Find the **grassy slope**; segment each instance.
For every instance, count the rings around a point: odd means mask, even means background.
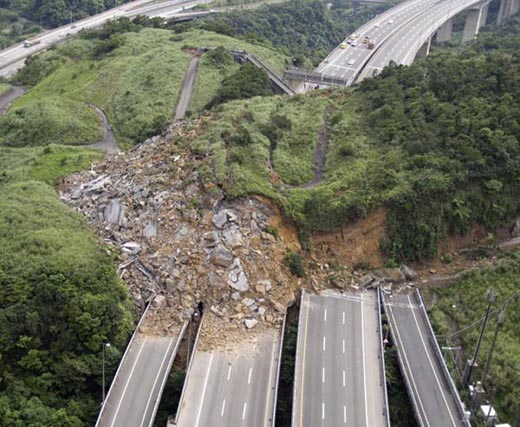
[[[431,289],[427,294],[432,318],[437,333],[444,334],[452,333],[484,317],[487,305],[486,294],[487,289],[492,289],[498,295],[497,306],[509,296],[520,291],[520,251],[516,253],[502,261],[498,268],[490,268],[482,272],[473,273],[448,288]],[[520,355],[518,348],[520,341],[520,312],[517,308],[520,295],[506,307],[505,323],[499,333],[488,379],[489,389],[496,387],[496,401],[501,421],[512,421],[516,415],[516,422],[520,422]],[[457,342],[452,338],[449,345],[462,345],[467,358],[470,358],[474,350],[480,330],[480,324],[459,335],[461,342]],[[485,364],[495,325],[495,316],[492,316],[485,335],[478,362],[482,368]],[[475,373],[473,380],[480,380],[482,372],[480,367]]]
[[[9,84],[4,83],[0,83],[0,96],[8,92],[10,92],[9,91],[11,87]]]
[[[124,34],[125,44],[99,61],[90,60],[88,55],[93,46],[91,41],[78,39],[46,55],[60,55],[62,61],[51,74],[15,103],[6,120],[15,120],[17,110],[24,109],[24,117],[15,121],[12,133],[4,131],[0,133],[0,141],[14,140],[13,133],[20,136],[20,129],[25,126],[32,128],[32,123],[39,123],[38,118],[43,115],[57,118],[51,129],[61,131],[56,135],[50,132],[43,137],[34,138],[30,134],[23,139],[30,144],[51,143],[61,143],[76,144],[94,141],[99,138],[101,129],[98,118],[88,107],[89,102],[105,109],[120,142],[127,144],[139,142],[157,133],[171,118],[190,56],[182,50],[184,46],[203,47],[215,47],[221,45],[229,48],[246,49],[257,54],[280,70],[284,68],[285,57],[271,50],[224,36],[202,31],[192,31],[177,35],[167,30],[145,29],[137,33]],[[214,95],[222,76],[214,70],[209,70],[209,77],[204,74],[207,69],[203,64],[199,81],[201,85],[196,91],[195,107],[200,106]],[[60,127],[61,123],[70,123],[69,128]]]

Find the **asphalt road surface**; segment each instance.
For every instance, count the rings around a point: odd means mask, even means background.
[[[163,337],[137,334],[110,389],[106,402],[99,416],[96,427],[150,427],[153,423],[156,410],[160,400],[162,391],[177,350],[178,344],[182,338],[185,328],[183,327],[177,336]]]
[[[181,427],[265,427],[274,425],[272,417],[275,399],[275,383],[277,375],[281,333],[278,329],[256,333],[251,329],[251,339],[243,343],[239,352],[210,351],[196,351],[186,381],[182,400],[179,405],[176,426]]]
[[[404,23],[410,22],[433,6],[437,2],[430,0],[409,0],[398,5],[388,10],[377,16],[361,27],[356,32],[359,36],[356,41],[356,46],[350,45],[343,49],[339,46],[330,53],[319,65],[315,71],[327,77],[341,78],[347,81],[347,85],[354,83],[356,77],[369,59],[379,47],[383,48],[384,41],[398,30]],[[366,35],[375,42],[375,46],[374,50],[369,50],[363,40]]]
[[[194,83],[197,73],[200,57],[194,55],[190,60],[182,85],[178,103],[177,104],[175,114],[175,120],[180,120],[184,118],[190,102]]]
[[[293,427],[337,427],[341,426],[358,427],[387,427],[387,420],[384,414],[385,388],[382,363],[379,357],[381,341],[380,330],[378,322],[378,305],[375,291],[353,294],[303,295],[302,299],[295,372],[295,384],[293,404]]]
[[[12,102],[21,96],[26,92],[24,88],[13,86],[10,91],[0,96],[0,116],[6,114],[6,113]]]
[[[459,416],[455,401],[449,391],[448,385],[442,371],[440,363],[436,357],[433,345],[429,338],[428,327],[415,300],[408,295],[396,295],[386,299],[385,308],[391,323],[391,330],[402,362],[406,371],[404,375],[412,392],[411,399],[417,409],[420,425],[431,427],[463,427],[463,423]]]
[[[120,150],[117,144],[114,133],[112,129],[104,112],[96,106],[92,106],[102,123],[104,130],[104,134],[102,140],[96,143],[91,144],[84,146],[87,148],[99,149],[110,153],[119,152]]]

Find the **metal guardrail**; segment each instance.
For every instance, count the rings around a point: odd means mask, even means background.
[[[277,404],[277,400],[279,381],[281,365],[282,354],[283,350],[284,339],[285,325],[286,327],[287,310],[284,315],[280,337],[280,347],[278,357],[278,363],[277,372],[275,380],[274,399],[272,415],[272,420],[271,425],[274,427],[275,425],[276,414]]]
[[[442,372],[448,385],[450,392],[455,400],[458,412],[465,427],[472,427],[466,415],[465,409],[457,389],[450,374],[447,366],[443,357],[428,316],[425,307],[423,299],[419,289],[416,290],[416,295],[419,305],[420,311],[426,321],[428,328],[429,337],[434,348],[435,354],[441,366]]]
[[[418,405],[415,399],[415,396],[410,386],[411,382],[409,378],[401,355],[402,351],[399,351],[399,346],[396,332],[394,329],[392,316],[387,312],[385,298],[383,293],[381,293],[382,300],[383,304],[383,308],[388,317],[389,325],[393,338],[394,344],[397,348],[397,355],[398,363],[400,371],[404,378],[405,387],[409,396],[411,397],[412,401],[412,408],[414,412],[416,420],[420,425],[420,427],[426,427],[422,421],[422,417],[419,412]]]
[[[321,73],[317,72],[306,72],[299,70],[294,69],[285,71],[285,78],[291,78],[307,82],[319,84],[328,84],[332,85],[345,86],[347,85],[347,81],[343,79],[325,76]]]
[[[382,327],[381,310],[382,304],[382,292],[379,287],[377,291],[378,303],[378,308],[377,306],[378,314],[378,322],[379,330],[380,346],[379,350],[382,369],[381,377],[382,384],[384,388],[384,414],[386,418],[388,427],[391,427],[389,408],[387,387],[386,384],[386,375],[385,358],[383,346]]]
[[[301,351],[302,345],[301,341],[302,337],[298,329],[297,339],[295,359],[295,366],[294,379],[295,383],[299,376],[299,367],[298,360],[300,360],[298,356],[300,351]],[[291,425],[295,427],[295,421],[294,416],[296,412],[297,399],[296,392],[298,387],[293,386],[293,391],[292,414],[292,421]],[[300,310],[298,322],[299,328],[302,324],[303,312],[303,302],[306,294],[305,289],[302,289],[301,299],[300,306]]]
[[[279,76],[277,72],[268,65],[261,60],[260,58],[253,54],[246,54],[246,59],[255,65],[264,69],[268,74],[273,82],[281,89],[287,94],[294,95],[295,93],[288,83],[285,82],[283,78]]]
[[[204,318],[205,318],[206,310],[204,310],[200,320],[199,328],[197,332],[191,355],[186,372],[185,379],[179,400],[177,411],[173,422],[173,426],[177,426],[181,405],[183,401],[186,389],[186,386],[195,356],[198,346],[201,332]]]
[[[144,311],[135,329],[122,357],[115,375],[114,376],[111,385],[104,401],[96,422],[95,427],[98,427],[100,421],[107,402],[108,402],[115,383],[118,377],[118,375],[124,363],[130,349],[133,343],[141,325],[145,318],[152,304],[155,299],[155,294],[154,298],[149,302]]]

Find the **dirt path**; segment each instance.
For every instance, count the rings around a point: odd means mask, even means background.
[[[187,110],[189,106],[193,89],[193,85],[196,77],[198,68],[198,64],[200,60],[200,56],[193,56],[191,59],[182,84],[178,103],[176,107],[175,114],[175,121],[184,119]]]
[[[26,89],[21,87],[13,86],[10,91],[1,96],[0,97],[0,116],[5,115],[7,112],[12,102],[21,96],[26,92]]]
[[[91,104],[91,107],[97,114],[102,122],[104,133],[103,138],[99,142],[83,146],[87,148],[100,149],[107,152],[111,153],[121,151],[117,143],[111,126],[108,121],[107,117],[101,109]]]

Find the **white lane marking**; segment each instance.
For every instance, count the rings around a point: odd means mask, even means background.
[[[230,380],[232,369],[232,365],[229,365],[227,377],[227,381],[231,381]]]
[[[242,416],[242,420],[245,420],[246,413],[247,407],[247,403],[244,403],[243,408]]]
[[[214,355],[213,352],[210,357],[210,360],[208,368],[204,382],[203,388],[200,400],[200,404],[195,424],[195,427],[198,427],[202,410],[205,396],[207,388],[209,376],[210,373]]]
[[[422,334],[415,314],[415,310],[411,310],[422,343],[435,378],[441,392],[442,397],[448,411],[452,424],[456,427],[457,425],[454,419],[446,398],[435,368],[431,359],[428,351]],[[408,299],[411,305],[411,300],[408,294]]]
[[[343,312],[342,315],[342,322],[344,326],[345,324],[345,312]]]
[[[343,338],[342,343],[342,353],[345,354],[345,341]]]
[[[247,384],[250,384],[251,383],[252,371],[253,368],[251,367],[249,368],[248,377]]]
[[[323,340],[323,345],[322,347],[324,352],[326,348],[326,338],[324,335]]]
[[[326,403],[322,402],[322,420],[326,419],[325,418],[325,404]]]
[[[328,321],[327,320],[327,310],[325,307],[324,314],[324,322]]]
[[[346,387],[346,371],[344,370],[342,371],[343,387]]]
[[[424,419],[423,420],[427,427],[429,427],[428,419],[426,417],[426,412],[422,403],[414,377],[413,377],[409,361],[401,337],[397,324],[394,318],[392,313],[393,309],[389,305],[388,309],[389,313],[389,317],[395,328],[396,335],[396,339],[398,343],[398,352],[400,349],[404,360],[404,363],[407,367],[408,372],[409,370],[412,386],[415,390],[415,396],[413,392],[411,395],[416,407],[418,406],[415,400],[416,395],[420,407],[424,415]]]
[[[363,371],[363,384],[364,388],[365,416],[365,423],[367,427],[369,427],[368,410],[367,386],[366,382],[367,378],[366,374],[365,351],[364,317],[363,304],[363,299],[361,302],[361,325],[362,345],[362,349]]]
[[[346,411],[346,407],[344,404],[343,411],[343,420],[344,424],[347,424],[347,416]]]
[[[140,427],[144,427],[143,426],[145,422],[146,415],[153,396],[153,391],[154,391],[160,376],[163,369],[164,364],[169,354],[170,350],[171,347],[174,342],[174,339],[171,339],[163,358],[155,379],[144,411],[142,421],[141,419]],[[153,424],[154,419],[150,419],[149,425]]]
[[[146,336],[139,351],[137,355],[129,375],[128,374],[127,380],[117,407],[112,421],[110,425],[112,427],[114,424],[117,418],[118,413],[123,400],[127,389],[138,361],[147,340]]]
[[[226,401],[227,400],[223,399],[221,411],[221,417],[223,417],[225,411]]]
[[[323,366],[322,371],[322,383],[325,383],[325,369]]]

